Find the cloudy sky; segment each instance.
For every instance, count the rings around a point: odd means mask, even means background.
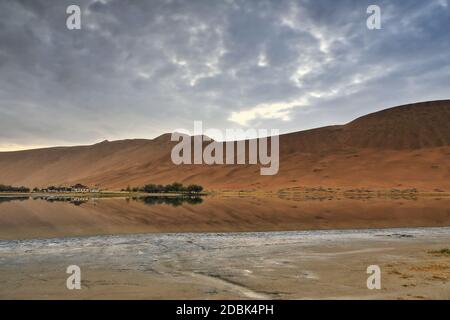
[[[224,128],[278,128],[282,133],[326,125],[344,123],[364,114],[396,105],[418,101],[450,98],[450,4],[448,0],[335,1],[317,0],[275,1],[251,0],[131,1],[121,0],[1,0],[0,5],[0,150],[13,150],[43,146],[89,144],[106,139],[149,138],[180,128],[193,129],[193,120],[203,120],[205,127]],[[81,9],[81,30],[67,30],[66,25],[66,7],[77,3]],[[371,3],[381,7],[382,30],[369,30],[366,26],[367,8]]]

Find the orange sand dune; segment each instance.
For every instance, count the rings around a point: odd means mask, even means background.
[[[421,190],[450,190],[450,100],[412,104],[388,109],[361,117],[345,125],[332,126],[280,135],[280,170],[276,176],[260,176],[260,165],[174,165],[170,159],[170,153],[175,142],[170,142],[170,135],[166,134],[152,140],[139,139],[104,142],[89,146],[63,147],[0,153],[0,183],[27,186],[67,185],[78,183],[114,189],[151,183],[168,183],[176,181],[187,183],[199,183],[210,189],[274,190],[302,186],[389,188],[417,188]]]

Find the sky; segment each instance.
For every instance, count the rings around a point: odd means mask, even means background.
[[[204,128],[231,129],[235,128],[278,129],[283,133],[336,124],[343,124],[368,113],[411,102],[446,99],[450,97],[450,0],[393,0],[389,1],[363,0],[296,0],[292,1],[236,0],[144,1],[128,0],[1,0],[0,5],[0,152],[48,146],[91,144],[106,140],[150,138],[182,128],[193,131],[193,121],[202,120]],[[80,5],[81,13],[81,30],[70,30],[66,27],[67,7],[72,4]],[[369,30],[366,25],[368,5],[377,4],[381,10],[381,29]]]

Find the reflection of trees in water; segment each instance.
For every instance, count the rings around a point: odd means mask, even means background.
[[[0,197],[0,203],[4,202],[17,201],[22,201],[27,200],[30,198],[27,196],[20,196],[18,197]]]
[[[199,196],[189,196],[156,196],[134,197],[131,199],[137,201],[141,201],[148,205],[164,204],[171,205],[175,207],[182,205],[184,203],[194,205],[203,203],[203,199]],[[0,203],[4,202],[15,201],[22,201],[31,199],[34,200],[43,200],[49,202],[67,202],[78,206],[85,203],[89,201],[89,197],[75,197],[53,196],[35,196],[31,197],[27,196],[14,196],[10,197],[0,197]],[[130,197],[125,200],[129,201]]]
[[[140,201],[141,201],[148,205],[165,204],[171,205],[175,207],[178,206],[182,205],[184,203],[195,205],[200,204],[204,201],[201,197],[197,196],[181,196],[177,197],[163,196],[147,196],[145,197],[133,197],[133,200]]]
[[[45,196],[36,196],[38,197],[33,197],[33,200],[38,200],[36,199],[44,200],[50,202],[68,202],[77,206],[82,205],[80,204],[87,203],[89,199],[90,198],[84,197],[65,197]]]

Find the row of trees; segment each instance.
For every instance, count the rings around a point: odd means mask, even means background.
[[[134,192],[158,193],[185,193],[194,194],[199,193],[203,191],[203,187],[200,185],[193,184],[186,186],[180,183],[176,182],[174,183],[165,185],[157,184],[148,184],[142,187],[136,187],[132,188],[128,187],[121,191]]]
[[[133,192],[159,193],[180,193],[197,194],[202,192],[203,188],[201,185],[193,184],[186,186],[177,182],[173,182],[175,183],[165,185],[157,184],[148,184],[142,187],[135,187],[133,188],[127,187],[127,189],[122,189],[122,191]],[[0,192],[18,192],[29,193],[30,189],[24,186],[16,187],[13,186],[0,184]],[[64,190],[60,187],[56,187],[52,186],[42,190],[34,187],[33,192],[48,191],[60,191]],[[67,188],[67,191],[70,191],[70,188]],[[66,190],[66,188],[63,189]]]
[[[21,192],[26,193],[30,192],[30,189],[26,187],[22,186],[18,187],[14,187],[14,186],[0,184],[0,192]]]

